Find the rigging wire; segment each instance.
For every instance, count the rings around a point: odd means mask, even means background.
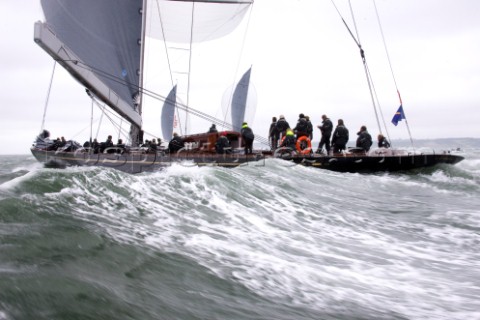
[[[91,147],[93,140],[92,141],[93,128],[93,120],[94,104],[93,97],[91,100],[91,110],[90,127],[90,140],[89,138],[90,145]],[[89,90],[87,88],[86,90],[87,94],[89,94]]]
[[[111,110],[106,108],[106,105],[99,103],[98,98],[89,91],[86,92],[90,96],[93,105],[94,104],[101,110],[101,114],[95,138],[98,139],[99,131],[101,127],[102,121],[105,115],[114,128],[118,130],[118,139],[120,139],[120,135],[123,135],[129,142],[129,135],[126,129],[122,129],[122,123],[124,119],[115,113]],[[116,117],[117,123],[115,120]]]
[[[104,115],[105,114],[115,128],[120,128],[120,131],[123,131],[123,136],[128,139],[129,136],[127,132],[121,128],[121,123],[124,119],[118,115],[111,110],[107,109],[105,105],[101,105],[97,100],[98,98],[88,89],[86,89],[86,93],[91,99],[92,104],[91,107],[91,115],[90,124],[73,135],[72,138],[79,136],[83,132],[88,129],[90,129],[90,136],[89,140],[91,144],[93,140],[92,132],[94,120],[93,119],[93,106],[96,105],[100,109],[101,113],[100,120],[99,118],[98,124],[97,131],[94,139],[98,139],[99,131],[101,127]],[[114,121],[114,117],[120,120],[120,125]],[[110,115],[107,114],[110,113]]]
[[[375,0],[372,0],[374,6],[377,19],[385,51],[394,84],[398,95],[399,101],[401,106],[403,106],[403,104],[395,76],[391,62],[390,56],[387,47],[382,26],[378,12],[378,11]],[[412,147],[413,149],[414,147],[413,139],[412,137],[408,123],[408,122],[405,116],[405,121],[410,140]],[[387,130],[387,134],[388,136],[388,132]]]
[[[252,5],[248,7],[246,7],[250,9],[248,16],[246,27],[243,36],[239,54],[239,58],[237,61],[237,65],[234,74],[232,83],[235,83],[235,78],[236,80],[239,73],[240,65],[240,61],[244,51],[247,37],[251,19],[253,8],[253,2]],[[229,101],[227,109],[224,115],[224,122],[227,122],[226,118],[229,113],[231,106],[232,108],[233,97],[235,90],[236,89],[233,89],[230,94],[229,99]],[[236,130],[240,130],[240,128],[233,128]],[[251,70],[252,66],[250,66]],[[247,91],[248,93],[248,89],[247,87]],[[248,98],[248,94],[247,92],[247,96]],[[238,13],[241,14],[243,13]]]
[[[101,113],[101,115],[100,120],[98,125],[97,130],[95,137],[98,138],[98,137],[102,122],[103,122],[103,117],[105,113],[105,110],[107,110],[104,104],[102,107],[98,104],[98,101],[97,103],[97,107],[98,105],[102,112]],[[93,98],[92,96],[92,100],[93,102]]]
[[[185,104],[178,102],[177,106],[180,110],[188,112],[199,118],[206,120],[219,126],[222,126],[234,131],[235,129],[232,124],[219,119],[199,110],[193,108]],[[150,97],[164,102],[167,98],[149,90],[142,88],[142,93]],[[265,145],[269,146],[269,139],[256,135],[256,140]]]
[[[384,119],[383,114],[375,88],[368,64],[366,60],[365,53],[361,45],[357,26],[356,21],[351,3],[351,1],[349,0],[349,7],[355,29],[356,35],[356,38],[335,4],[333,0],[331,0],[332,3],[344,24],[351,36],[355,42],[359,49],[366,76],[368,86],[374,111],[376,118],[378,128],[380,133],[382,133],[382,127],[380,123],[380,118],[382,119],[383,124],[388,136],[388,130]],[[379,117],[378,113],[380,112],[380,117]],[[378,17],[378,11],[377,13],[377,19]],[[389,140],[391,139],[388,137]]]
[[[76,60],[63,60],[76,63],[78,67],[84,68],[91,71],[95,71],[99,75],[105,78],[118,83],[125,86],[136,88],[141,93],[150,97],[157,100],[165,102],[168,98],[145,88],[142,88],[136,84],[127,82],[123,79],[117,76],[108,73],[104,71],[94,67],[90,66],[80,61]],[[205,120],[209,121],[216,124],[216,125],[228,127],[230,129],[234,129],[232,124],[219,119],[199,110],[192,108],[186,104],[179,102],[176,103],[177,108],[181,110]],[[269,145],[268,139],[259,136],[255,138],[263,144]]]
[[[187,79],[188,80],[186,94],[186,105],[189,106],[190,104],[190,95],[191,73],[192,67],[194,30],[196,10],[195,7],[195,0],[192,4],[190,27],[190,35],[189,48],[184,49],[189,51],[188,71],[184,73],[188,76]],[[162,30],[162,35],[164,42],[165,48],[172,86],[174,85],[173,78],[173,72],[170,59],[169,50],[166,44],[166,37],[164,33],[163,20],[161,14],[160,6],[158,0],[157,1],[157,13],[159,17]],[[219,25],[208,34],[206,34],[200,39],[198,39],[198,42],[202,42],[210,38],[210,36],[215,34],[219,30],[220,30],[230,21],[226,21],[225,24]],[[249,4],[253,5],[253,0],[247,0],[245,1],[221,1],[218,3],[229,3],[236,4],[240,3],[245,4]],[[237,12],[237,16],[244,15],[246,10],[254,6],[245,6],[244,9]],[[242,44],[242,48],[240,52],[243,52],[244,45],[246,41],[246,31],[244,37]],[[240,60],[239,58],[236,71],[234,74],[234,82],[239,68]],[[178,108],[176,108],[177,113],[176,114],[177,118],[181,118],[178,113]],[[185,124],[185,131],[187,131],[187,126],[188,124],[186,119]],[[250,12],[248,26],[250,22],[251,12]],[[180,130],[181,132],[181,121],[179,121]],[[228,114],[228,109],[225,116],[225,118]],[[187,116],[189,114],[187,109]],[[197,2],[203,2],[202,0]]]
[[[121,139],[120,138],[121,133],[122,129],[123,119],[122,117],[120,120],[119,128],[118,129],[117,140]]]
[[[349,0],[349,6],[350,12],[354,26],[357,41],[356,41],[359,47],[361,48],[361,43],[359,34],[358,29],[356,22],[355,16],[353,10],[353,8],[351,4],[351,0]]]
[[[157,0],[156,3],[158,17],[159,17],[164,47],[166,55],[167,63],[169,71],[171,83],[172,87],[174,85],[172,68],[171,65],[170,58],[167,45],[165,34],[165,30],[161,13],[160,7],[159,0]]]
[[[365,53],[361,45],[357,26],[355,17],[351,3],[351,1],[349,0],[349,3],[350,11],[356,34],[357,34],[357,38],[356,42],[360,50],[360,53],[364,67],[367,82],[369,89],[371,99],[379,131],[381,132],[381,127],[377,110],[377,106],[375,101],[373,84],[373,80],[366,60]]]
[[[47,93],[46,101],[45,102],[43,116],[40,131],[41,132],[44,130],[46,115],[47,110],[49,102],[49,99],[53,82],[57,61],[54,61],[54,63],[50,80],[49,87]]]
[[[191,76],[192,58],[192,54],[193,32],[194,21],[195,7],[195,2],[192,2],[191,24],[190,29],[190,34],[189,51],[188,72],[187,92],[186,99],[186,105],[187,107],[185,119],[185,133],[188,134],[188,124],[189,114],[188,110],[190,95]]]
[[[165,34],[165,30],[163,21],[160,8],[159,0],[157,0],[156,3],[157,10],[158,16],[160,20],[161,29],[166,58],[169,71],[170,78],[172,88],[174,85],[173,74],[169,51],[168,48]],[[179,111],[176,107],[176,99],[173,103],[175,106],[175,110],[176,114],[175,115],[178,119],[180,118]],[[182,133],[182,126],[181,122],[178,122],[180,133]]]
[[[121,118],[120,118],[110,111],[109,109],[105,108],[105,105],[101,105],[95,98],[92,98],[92,104],[95,104],[102,111],[101,116],[99,121],[98,128],[102,127],[101,126],[102,120],[104,114],[104,112],[111,122],[114,127],[114,129],[118,129],[119,127],[118,123],[114,123],[113,117],[118,117],[121,121]],[[90,125],[83,128],[77,132],[71,138],[75,138],[88,129],[92,127]],[[127,141],[131,141],[129,138],[128,132],[124,129],[122,129],[123,137],[125,137]],[[98,132],[97,130],[97,134],[94,139],[98,139]],[[110,115],[106,114],[108,111]],[[93,122],[96,123],[96,121]],[[93,141],[92,139],[91,142]]]

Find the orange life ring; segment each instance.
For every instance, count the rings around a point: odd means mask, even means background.
[[[308,155],[311,153],[312,149],[311,141],[308,136],[303,136],[298,138],[296,144],[296,148],[299,153],[304,155]],[[302,142],[305,142],[307,146],[306,148],[302,149]]]

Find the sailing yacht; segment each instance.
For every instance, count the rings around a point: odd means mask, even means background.
[[[430,167],[440,164],[455,164],[465,159],[461,155],[455,154],[447,150],[439,152],[433,150],[423,151],[415,150],[403,107],[403,103],[398,89],[396,87],[400,105],[391,122],[396,126],[400,120],[405,122],[409,133],[412,146],[408,149],[403,149],[387,147],[371,148],[372,140],[367,147],[358,141],[356,147],[345,148],[345,144],[340,148],[333,148],[334,151],[325,153],[320,150],[314,153],[310,139],[304,136],[298,138],[295,147],[282,147],[275,150],[274,156],[300,165],[340,172],[362,173],[404,171]],[[372,103],[379,132],[382,138],[384,131],[388,137],[387,127],[384,120],[380,121],[383,116],[374,87],[372,77],[367,62],[365,52],[359,39],[359,33],[356,26],[353,7],[349,1],[349,9],[355,30],[350,28],[334,1],[331,2],[333,6],[339,15],[341,21],[358,48],[366,77]],[[363,125],[358,134],[360,139],[364,134],[367,128]],[[376,13],[378,23],[381,29],[378,12]],[[335,131],[332,136],[332,144],[334,140]],[[343,124],[343,120],[339,120],[339,124]],[[385,125],[382,129],[381,121]],[[376,11],[375,0],[373,3]],[[388,51],[386,49],[388,61]],[[395,79],[393,79],[395,84],[397,86]]]
[[[192,162],[196,165],[211,165],[233,167],[265,159],[261,151],[249,155],[243,153],[244,142],[239,132],[238,124],[234,125],[222,119],[216,119],[199,110],[193,108],[187,103],[182,103],[178,97],[178,87],[174,83],[170,93],[165,97],[144,88],[146,29],[152,30],[149,36],[160,38],[169,43],[179,43],[191,48],[192,43],[210,40],[230,34],[242,21],[254,0],[202,1],[93,0],[87,1],[65,0],[40,0],[46,21],[35,23],[34,41],[86,89],[94,102],[104,104],[130,124],[126,147],[108,144],[100,148],[93,146],[93,139],[82,145],[73,141],[59,146],[50,141],[48,130],[43,129],[30,150],[37,160],[53,167],[78,166],[99,166],[115,168],[130,173],[157,170],[176,162]],[[161,122],[163,138],[168,140],[172,137],[175,123],[179,122],[180,112],[196,115],[215,123],[221,124],[234,152],[227,154],[216,154],[214,145],[220,133],[209,133],[189,134],[188,129],[188,115],[184,121],[183,147],[179,151],[169,152],[168,148],[149,148],[145,146],[142,113],[145,96],[163,101],[162,118]],[[236,104],[233,108],[235,113],[242,115],[241,105]],[[158,18],[146,21],[148,16]]]

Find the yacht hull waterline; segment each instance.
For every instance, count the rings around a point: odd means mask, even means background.
[[[120,154],[116,153],[102,153],[94,154],[81,149],[73,152],[69,151],[48,151],[32,147],[31,152],[36,159],[47,167],[54,168],[62,168],[76,166],[90,166],[112,168],[128,173],[135,173],[159,171],[175,163],[187,166],[215,166],[231,168],[249,165],[260,167],[265,165],[265,160],[276,158],[284,160],[286,165],[298,165],[340,172],[364,173],[405,171],[430,167],[441,164],[453,165],[463,160],[463,156],[447,153],[389,155],[387,156],[375,155],[342,154],[331,156],[314,154],[306,155],[284,155],[278,156],[274,153],[262,151],[258,151],[247,155],[239,153],[235,154],[226,154],[204,153],[186,150],[173,154],[158,152],[154,153],[134,152]]]
[[[236,167],[249,164],[262,165],[261,161],[265,159],[264,155],[258,154],[251,154],[247,155],[241,154],[205,154],[187,151],[171,154],[159,152],[155,153],[150,153],[136,152],[119,154],[115,153],[101,153],[95,154],[79,150],[78,152],[62,151],[49,151],[32,148],[31,151],[34,157],[46,167],[51,168],[63,168],[77,166],[81,167],[86,166],[110,168],[133,174],[138,173],[159,171],[175,163],[187,166],[209,166]]]

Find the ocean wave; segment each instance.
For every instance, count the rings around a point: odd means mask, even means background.
[[[63,270],[58,274],[61,279],[71,278],[80,295],[85,290],[94,296],[108,297],[106,307],[120,311],[121,301],[137,305],[145,299],[150,319],[159,310],[154,301],[160,300],[162,308],[177,309],[180,314],[188,314],[188,307],[182,308],[181,297],[189,297],[192,306],[211,316],[204,303],[216,297],[227,305],[226,314],[244,314],[254,318],[269,314],[271,318],[370,318],[393,319],[409,318],[438,319],[444,317],[451,319],[473,318],[478,315],[478,287],[480,254],[478,250],[480,218],[475,196],[478,192],[475,173],[464,167],[440,167],[431,171],[412,174],[345,174],[298,166],[287,167],[282,160],[268,160],[263,167],[246,166],[233,169],[210,167],[199,168],[174,165],[160,172],[131,175],[103,168],[34,169],[13,178],[0,186],[3,196],[0,200],[2,227],[11,229],[0,234],[11,247],[0,268],[5,273],[20,265],[20,278],[35,277],[42,283],[51,279],[41,270]],[[125,296],[128,282],[142,297]],[[171,290],[172,299],[166,299],[164,290]],[[54,281],[59,289],[65,280]],[[28,284],[22,282],[21,290],[28,290]],[[236,303],[231,290],[239,293]],[[221,312],[221,306],[215,304],[215,312]]]

